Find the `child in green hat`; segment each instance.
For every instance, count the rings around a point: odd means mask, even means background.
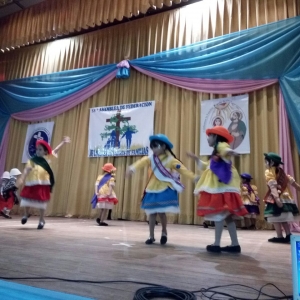
[[[264,214],[268,222],[273,223],[277,234],[277,236],[268,240],[269,242],[278,243],[290,243],[290,238],[291,234],[288,222],[294,222],[299,215],[299,211],[290,191],[290,185],[300,191],[300,185],[296,183],[295,179],[285,173],[283,169],[279,166],[283,164],[281,157],[275,153],[272,152],[264,154],[265,158],[265,164],[266,168],[265,172],[265,176],[268,187],[268,191],[264,199],[266,206]],[[287,236],[283,238],[282,230],[282,226]]]

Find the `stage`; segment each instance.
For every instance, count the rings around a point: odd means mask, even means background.
[[[238,231],[242,251],[240,255],[228,254],[208,254],[205,249],[206,245],[212,243],[214,238],[214,229],[207,229],[197,226],[178,225],[168,224],[168,243],[165,247],[159,244],[161,225],[156,226],[156,245],[145,245],[144,241],[148,238],[148,224],[141,222],[119,221],[108,221],[109,227],[99,227],[94,220],[55,218],[46,218],[46,224],[44,230],[36,230],[38,221],[37,217],[31,217],[26,225],[21,225],[20,217],[14,215],[12,220],[0,219],[1,252],[0,261],[0,277],[57,277],[69,279],[102,281],[113,280],[126,280],[147,282],[164,285],[169,287],[193,291],[214,286],[230,284],[241,284],[253,287],[258,289],[266,283],[273,283],[287,294],[292,294],[291,265],[290,245],[268,244],[267,239],[275,235],[275,231]],[[19,280],[13,282],[94,299],[133,299],[134,292],[142,286],[131,283],[103,284],[99,285],[95,284],[65,282],[49,280],[33,281]],[[246,298],[255,298],[256,294],[240,287],[232,287],[222,291]],[[226,228],[223,234],[222,245],[227,245],[231,242]],[[268,287],[264,291],[277,296],[282,296],[277,290]]]

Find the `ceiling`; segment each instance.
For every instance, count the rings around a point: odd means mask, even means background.
[[[5,17],[9,15],[14,13],[19,12],[29,7],[44,1],[46,0],[0,0],[0,19]]]

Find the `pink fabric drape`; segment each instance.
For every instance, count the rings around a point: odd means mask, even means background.
[[[181,88],[190,90],[198,92],[202,92],[218,94],[240,94],[249,92],[253,91],[269,86],[278,82],[278,79],[256,80],[218,80],[210,79],[190,78],[180,77],[165,75],[148,71],[136,66],[131,66],[140,72],[148,76],[152,77],[156,79]]]
[[[115,70],[101,79],[93,83],[87,87],[73,94],[63,98],[53,103],[42,106],[34,109],[28,110],[14,114],[11,117],[18,120],[30,122],[39,121],[54,117],[67,111],[76,106],[100,90],[112,80],[116,77],[117,70]],[[9,125],[9,121],[4,132],[0,147],[0,174],[2,174],[4,170],[8,145]]]
[[[11,116],[18,120],[30,122],[35,121],[39,121],[56,116],[71,109],[79,104],[100,90],[112,80],[116,77],[117,69],[106,76],[83,89],[73,94],[63,98],[53,103],[45,105],[44,106],[22,112],[16,113]]]
[[[287,115],[284,103],[284,99],[281,90],[279,96],[279,153],[284,163],[283,168],[286,173],[294,177],[294,168],[293,164],[291,147],[290,136],[289,124]],[[299,223],[294,222],[290,224],[291,231],[296,232],[300,232],[300,228]],[[297,195],[296,190],[292,188],[291,190],[293,198],[297,202]]]

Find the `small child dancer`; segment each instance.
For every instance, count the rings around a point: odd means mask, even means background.
[[[149,245],[155,243],[154,232],[157,214],[159,215],[162,226],[162,233],[160,243],[163,245],[167,243],[167,220],[166,213],[172,213],[179,214],[179,209],[178,192],[182,192],[184,187],[179,180],[177,175],[179,173],[192,179],[197,180],[197,176],[186,168],[176,157],[172,150],[173,146],[168,137],[162,134],[159,134],[150,136],[150,147],[153,151],[153,155],[141,159],[129,167],[127,172],[127,176],[132,175],[137,170],[147,166],[151,168],[152,172],[145,190],[141,206],[149,217],[149,227],[150,235],[145,243]]]
[[[24,215],[21,221],[22,225],[26,224],[29,216],[29,208],[36,208],[40,210],[40,217],[37,229],[43,229],[45,224],[44,215],[47,205],[50,200],[50,194],[55,182],[53,173],[50,164],[52,158],[57,157],[57,153],[65,143],[70,143],[70,138],[65,136],[63,140],[53,151],[47,142],[43,140],[38,140],[36,143],[36,155],[27,162],[25,169],[18,182],[17,186],[25,185],[21,192],[21,202],[20,206],[24,208]]]
[[[242,183],[241,192],[242,202],[243,200],[244,205],[248,212],[248,214],[244,216],[245,220],[245,228],[243,229],[256,229],[256,217],[260,214],[259,207],[259,202],[260,200],[258,196],[257,188],[256,186],[251,184],[251,180],[253,179],[250,174],[246,173],[242,173],[244,174],[241,174]]]
[[[98,208],[100,211],[99,218],[96,219],[96,222],[101,226],[108,226],[108,224],[104,222],[107,217],[108,211],[112,209],[118,202],[116,195],[114,191],[115,181],[115,174],[116,168],[110,163],[106,163],[102,168],[104,175],[99,175],[96,181],[95,186],[95,193],[93,198],[91,202],[93,208]]]
[[[0,213],[3,217],[8,218],[10,217],[6,214],[6,206],[7,198],[6,200],[3,196],[3,190],[6,185],[8,182],[10,178],[10,175],[8,171],[5,171],[2,176],[1,178],[0,195]]]
[[[279,166],[284,164],[283,163],[280,156],[275,153],[264,153],[265,159],[265,176],[268,187],[268,191],[264,199],[266,206],[264,214],[268,222],[273,223],[277,234],[277,236],[268,240],[269,242],[278,243],[290,243],[290,238],[291,234],[288,222],[295,222],[295,217],[299,215],[299,211],[295,202],[292,198],[289,186],[290,185],[299,191],[300,189],[300,185],[295,180],[295,179],[285,173],[283,169]],[[287,236],[284,239],[282,232],[282,226]]]
[[[205,170],[197,184],[195,190],[194,194],[200,194],[197,211],[198,216],[204,216],[206,220],[215,222],[215,243],[206,247],[207,251],[212,252],[225,252],[240,253],[241,249],[237,237],[236,226],[233,219],[236,216],[240,217],[246,215],[247,211],[242,202],[240,194],[240,178],[238,172],[231,163],[230,156],[238,154],[231,149],[229,145],[233,140],[233,138],[225,127],[218,126],[206,130],[206,132],[209,146],[214,147],[209,163],[202,162],[195,154],[188,153],[188,155],[196,160],[200,168]],[[230,236],[232,244],[226,247],[220,247],[220,242],[224,224],[225,220]]]
[[[10,178],[6,184],[4,186],[2,190],[3,198],[4,198],[6,202],[5,207],[1,211],[1,215],[5,217],[6,218],[11,219],[10,214],[10,212],[15,204],[19,204],[19,199],[16,193],[17,189],[16,184],[17,179],[19,178],[22,173],[16,168],[12,168],[9,174]]]

